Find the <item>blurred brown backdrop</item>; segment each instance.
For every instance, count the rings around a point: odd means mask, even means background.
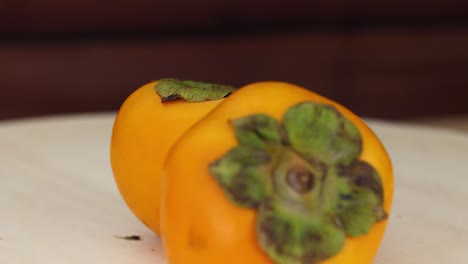
[[[0,119],[75,112],[115,111],[131,92],[148,81],[166,77],[172,77],[230,84],[238,86],[261,80],[282,80],[304,86],[341,102],[362,116],[391,119],[420,117],[435,115],[455,115],[468,113],[468,2],[451,0],[427,1],[372,1],[368,0],[338,1],[269,1],[265,0],[239,1],[234,0],[224,1],[206,0],[194,1],[122,0],[114,1],[74,0],[68,1],[0,0]]]

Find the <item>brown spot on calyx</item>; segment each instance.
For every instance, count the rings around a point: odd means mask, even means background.
[[[220,164],[220,160],[219,159],[214,161],[210,163],[209,163],[208,167],[210,168],[218,166]]]
[[[353,195],[348,193],[344,194],[346,193],[340,193],[339,196],[340,199],[343,200],[351,200],[353,197]]]
[[[355,181],[356,185],[362,187],[366,187],[370,189],[375,193],[379,195],[379,196],[383,194],[382,186],[374,179],[368,176],[360,176],[355,179]]]
[[[367,188],[371,190],[381,199],[383,199],[383,188],[381,184],[378,179],[378,175],[373,175],[378,173],[375,170],[371,165],[366,162],[362,161],[358,161],[348,166],[338,166],[337,172],[340,177],[347,178],[353,182],[356,186],[361,187]]]
[[[256,159],[257,160],[263,163],[266,163],[270,161],[271,159],[271,158],[270,154],[262,149],[254,149],[252,152],[253,155]]]
[[[313,264],[317,264],[321,262],[320,261],[330,256],[328,256],[324,254],[319,253],[314,251],[315,252],[312,252],[303,256],[301,259],[301,263]]]
[[[257,208],[261,202],[253,200],[248,196],[250,195],[243,192],[247,187],[246,183],[242,182],[238,182],[230,188],[229,189],[232,194],[233,198],[239,203],[250,208]]]
[[[253,118],[248,120],[250,121],[248,122],[244,122],[238,127],[245,130],[256,131],[258,127],[261,127],[268,124],[268,122],[259,118]],[[230,123],[236,122],[236,120],[230,120]]]
[[[362,144],[363,146],[362,138],[360,137],[352,137],[346,130],[345,126],[345,122],[340,122],[336,131],[336,136],[341,139],[345,139],[348,140],[354,145],[358,146],[360,153],[362,150]],[[341,114],[335,109],[332,110],[339,116],[341,116]]]
[[[248,180],[247,182],[248,175],[244,172],[246,171],[240,171],[236,176],[230,186],[227,187],[228,190],[233,199],[244,207],[253,208],[257,208],[260,204],[261,201],[253,199],[251,196],[251,193],[245,191],[248,189]]]
[[[280,139],[280,143],[284,146],[290,146],[291,144],[288,135],[287,131],[283,124],[282,123],[279,127]]]
[[[286,181],[289,186],[298,193],[302,194],[306,193],[312,189],[313,189],[315,182],[315,175],[313,175],[310,171],[303,167],[294,167],[290,169],[289,169],[286,175]]]
[[[285,246],[288,242],[288,238],[287,234],[291,232],[292,230],[290,223],[283,221],[278,220],[280,219],[270,216],[265,218],[263,222],[261,223],[260,228],[261,232],[268,237],[267,242],[269,247],[274,247],[276,251],[280,253],[284,253]]]
[[[354,183],[358,186],[362,187],[366,187],[370,189],[382,199],[383,199],[383,188],[381,184],[378,180],[373,174],[376,173],[374,168],[366,162],[360,161],[353,166],[352,173],[352,178]]]
[[[161,97],[161,102],[163,103],[176,100],[181,98],[180,97],[179,95],[172,95],[165,97]]]
[[[387,219],[388,218],[388,214],[381,208],[375,208],[374,210],[375,216],[376,214],[377,221],[382,221]]]
[[[345,165],[341,164],[338,164],[336,167],[337,175],[340,177],[348,177],[348,175],[349,167]]]

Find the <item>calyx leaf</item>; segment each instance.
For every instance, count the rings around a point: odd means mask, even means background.
[[[206,83],[202,82],[198,82],[189,80],[181,80],[169,78],[165,78],[158,81],[155,86],[155,90],[161,98],[162,102],[172,101],[178,99],[182,99],[188,102],[201,102],[211,100],[218,100],[223,98],[227,96],[236,90],[236,88],[227,85]]]
[[[266,182],[269,179],[264,176],[265,173],[262,170],[262,164],[266,164],[270,159],[270,155],[261,149],[244,146],[238,146],[229,151],[224,157],[209,166],[210,173],[214,175],[218,175],[217,180],[226,192],[228,196],[232,201],[240,206],[254,208],[258,206],[261,201],[265,198],[268,191]]]
[[[276,263],[281,264],[305,264],[316,263],[334,255],[340,251],[344,244],[345,240],[345,236],[344,232],[336,227],[334,221],[325,215],[317,214],[304,214],[306,210],[300,211],[289,208],[283,203],[273,198],[266,201],[260,206],[257,222],[258,235],[261,246]]]
[[[350,188],[348,194],[341,193],[341,198],[338,204],[337,214],[342,223],[347,234],[351,236],[356,236],[366,234],[375,222],[381,221],[387,218],[387,213],[382,209],[383,197],[383,192],[381,180],[377,171],[370,165],[363,161],[357,161],[342,171],[340,177],[348,182]]]
[[[347,164],[358,157],[361,151],[362,144],[360,134],[357,128],[347,119],[338,112],[334,107],[322,104],[300,103],[290,108],[286,113],[284,119],[284,125],[288,133],[289,140],[293,148],[304,155],[312,157],[331,164],[342,163]]]

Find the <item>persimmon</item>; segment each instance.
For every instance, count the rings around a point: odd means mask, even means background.
[[[160,233],[159,215],[160,207],[160,186],[163,161],[169,149],[178,137],[191,126],[214,108],[229,94],[234,91],[233,87],[229,86],[171,79],[163,79],[158,81],[149,82],[132,93],[121,106],[114,122],[110,147],[110,155],[111,165],[116,184],[124,200],[133,213],[147,226],[157,234]]]
[[[169,264],[233,264],[244,263],[267,264],[347,264],[351,263],[368,264],[372,262],[382,240],[390,212],[393,193],[393,174],[391,160],[380,140],[358,116],[338,103],[298,86],[281,82],[259,82],[238,89],[192,126],[179,137],[166,155],[162,180],[161,228],[164,246]]]

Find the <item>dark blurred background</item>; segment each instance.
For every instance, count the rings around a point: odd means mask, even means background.
[[[261,80],[278,80],[290,82],[309,88],[344,104],[360,115],[377,118],[398,119],[447,115],[460,115],[468,113],[468,1],[442,0],[411,1],[331,0],[326,1],[208,0],[191,1],[125,0],[66,0],[0,0],[0,119],[78,112],[115,111],[130,93],[146,82],[165,77],[171,77],[229,84],[239,86]]]

